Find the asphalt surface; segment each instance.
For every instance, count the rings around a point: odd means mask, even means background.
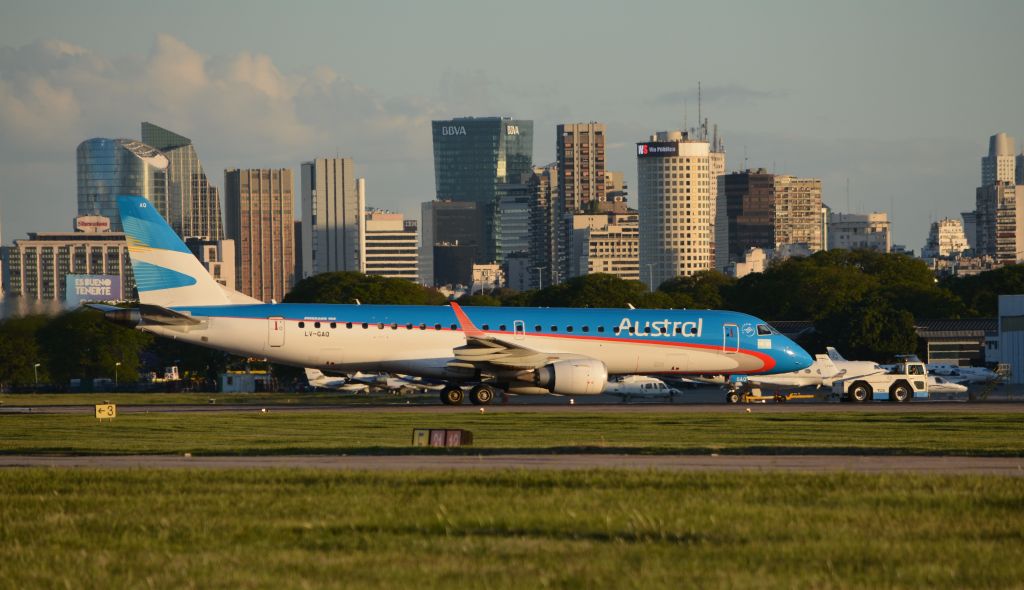
[[[493,404],[483,408],[486,413],[514,412],[519,413],[567,413],[572,412],[605,413],[731,413],[750,411],[760,413],[870,413],[874,412],[909,413],[969,412],[976,413],[1024,413],[1024,402],[1008,402],[922,401],[899,404],[884,402],[875,402],[859,404],[832,402],[802,403],[798,402],[730,405],[723,403],[702,404],[698,403],[596,403],[592,401],[570,404],[566,397],[559,403],[525,403]],[[145,413],[202,413],[235,412],[302,412],[346,413],[371,412],[419,413],[452,413],[479,412],[481,408],[467,403],[456,407],[433,404],[418,404],[400,405],[383,403],[368,405],[269,405],[262,407],[252,404],[148,405],[117,405],[118,415]],[[63,406],[0,406],[0,414],[94,414],[94,405],[67,405]]]
[[[270,456],[248,457],[120,456],[0,456],[0,468],[32,467],[130,469],[143,468],[172,469],[223,469],[304,468],[349,471],[491,470],[498,469],[555,470],[620,469],[681,471],[838,472],[912,474],[983,474],[1024,477],[1024,458],[990,457],[882,456],[814,456],[802,455],[768,456],[737,455],[667,456],[571,454],[539,455],[510,454],[506,455],[352,456]]]

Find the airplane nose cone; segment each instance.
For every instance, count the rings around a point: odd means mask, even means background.
[[[793,343],[787,348],[787,352],[791,359],[794,366],[794,370],[802,370],[809,367],[813,364],[814,360],[803,348]]]

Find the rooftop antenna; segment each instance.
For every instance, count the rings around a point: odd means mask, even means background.
[[[850,181],[849,177],[846,177],[846,209],[849,214],[851,212],[850,207]]]
[[[744,170],[749,170],[748,158],[747,153],[747,145],[743,145],[743,150],[744,158],[743,156],[744,166]]]
[[[702,125],[703,120],[702,115],[702,94],[701,81],[698,81],[698,126]]]
[[[684,97],[684,119],[683,124],[684,122],[683,129],[684,131],[688,131],[688,101]]]

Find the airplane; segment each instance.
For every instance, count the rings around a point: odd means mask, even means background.
[[[620,397],[625,404],[634,399],[666,398],[674,403],[676,395],[681,395],[680,390],[667,386],[662,380],[652,377],[641,375],[632,375],[610,380],[605,387],[604,394]]]
[[[947,364],[930,363],[926,365],[929,374],[933,374],[951,378],[962,383],[977,384],[987,383],[999,379],[999,375],[990,369],[983,367],[962,366]]]
[[[831,387],[835,380],[848,379],[884,373],[887,369],[872,361],[850,361],[845,359],[833,347],[826,347],[827,354],[817,354],[811,366],[789,373],[757,375],[753,376],[738,376],[728,379],[719,378],[704,379],[708,382],[726,384],[732,392],[741,389],[762,389],[775,390],[783,388]]]
[[[964,384],[951,380],[945,377],[929,374],[928,377],[928,389],[929,393],[965,393],[969,390]]]
[[[248,357],[263,357],[274,362],[335,372],[373,371],[397,373],[446,381],[440,395],[443,404],[458,405],[465,399],[461,384],[472,384],[469,400],[478,406],[490,403],[499,391],[515,394],[597,395],[602,392],[609,375],[653,373],[688,374],[732,374],[786,373],[810,367],[812,359],[802,348],[754,316],[730,311],[536,308],[436,306],[263,303],[218,284],[144,196],[119,195],[117,201],[140,298],[137,310],[92,304],[112,320],[159,335]]]
[[[320,389],[327,389],[357,393],[369,390],[369,384],[358,382],[353,383],[349,378],[328,376],[318,369],[306,367],[304,370],[309,386]]]

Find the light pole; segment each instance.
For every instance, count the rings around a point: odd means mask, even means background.
[[[34,387],[35,389],[38,385],[38,367],[41,365],[38,362],[33,365],[34,373]]]
[[[546,269],[547,268],[546,266],[542,267],[538,266],[539,267],[534,267],[538,274],[538,290],[542,289],[542,271]]]
[[[118,386],[118,377],[119,367],[120,367],[122,363],[120,362],[116,362],[115,365],[115,390]]]
[[[650,263],[646,265],[648,267],[649,271],[649,289],[652,294],[654,289],[653,282],[653,269],[654,263]]]

